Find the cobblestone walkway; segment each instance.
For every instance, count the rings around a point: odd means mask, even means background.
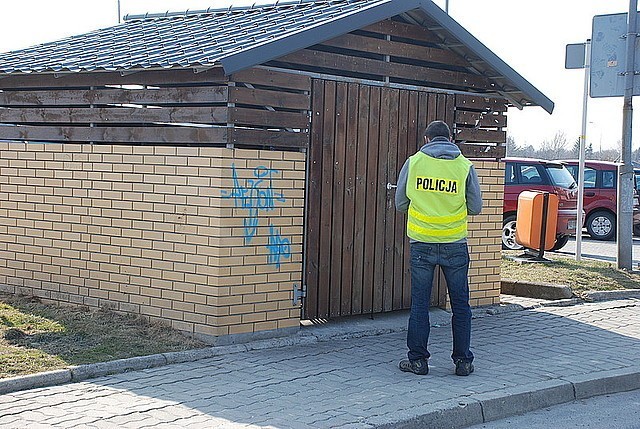
[[[422,377],[400,372],[396,364],[405,354],[405,333],[398,333],[225,355],[209,359],[105,377],[83,382],[0,395],[0,428],[76,427],[117,428],[259,428],[368,428],[405,420],[426,414],[454,401],[462,407],[484,395],[540,386],[586,374],[606,374],[616,370],[640,371],[636,358],[640,353],[640,300],[624,300],[564,307],[545,307],[474,319],[472,348],[476,356],[476,372],[468,377],[455,377],[450,359],[451,335],[449,326],[432,327],[430,375]]]

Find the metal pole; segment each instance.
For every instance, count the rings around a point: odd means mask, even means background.
[[[576,226],[576,252],[575,257],[576,261],[581,261],[582,234],[582,227],[583,225],[582,216],[584,204],[584,179],[585,157],[586,137],[587,115],[587,105],[589,89],[590,73],[590,63],[591,51],[590,53],[591,40],[587,39],[585,46],[585,63],[584,68],[585,72],[584,79],[583,109],[582,114],[582,129],[580,139],[579,166],[578,181],[578,200]]]
[[[630,0],[627,21],[626,56],[625,86],[623,110],[623,124],[621,150],[622,158],[622,164],[619,168],[618,183],[617,214],[617,268],[632,270],[632,245],[633,241],[632,232],[633,202],[633,168],[631,162],[632,117],[633,113],[632,101],[634,84],[637,8],[637,0]]]
[[[121,4],[120,0],[117,1],[117,6],[118,22],[120,25],[121,21]]]
[[[549,198],[549,192],[543,192],[542,222],[541,226],[540,241],[540,247],[537,259],[540,260],[544,260],[544,253],[546,245],[547,225],[548,212]]]
[[[449,0],[446,0],[445,3],[445,11],[448,15],[449,13]]]

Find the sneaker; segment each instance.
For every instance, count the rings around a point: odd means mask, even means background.
[[[399,362],[399,370],[406,372],[411,372],[418,375],[427,375],[429,371],[428,363],[426,359],[419,359],[411,361],[411,360],[406,359]]]
[[[456,367],[455,374],[459,376],[467,376],[472,373],[474,372],[474,367],[472,363],[467,361],[466,361],[459,360],[455,362]]]

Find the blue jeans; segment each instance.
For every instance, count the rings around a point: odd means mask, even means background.
[[[429,310],[435,268],[438,264],[442,269],[446,280],[452,311],[453,351],[451,358],[455,361],[459,360],[471,362],[474,357],[470,349],[471,327],[471,309],[469,303],[468,270],[469,266],[469,256],[467,243],[443,243],[439,244],[415,242],[410,244],[411,258],[411,312],[408,326],[407,345],[409,349],[408,356],[409,360],[416,360],[422,358],[427,359],[431,356],[428,350],[428,340],[430,331]]]

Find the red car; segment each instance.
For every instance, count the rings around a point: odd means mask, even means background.
[[[557,195],[559,199],[558,219],[556,233],[556,241],[552,250],[558,250],[566,244],[570,236],[576,234],[577,206],[577,185],[572,175],[561,162],[550,161],[526,158],[504,158],[505,168],[503,213],[503,226],[502,239],[503,249],[517,250],[523,247],[515,241],[516,220],[518,197],[521,192],[530,190],[550,192]]]
[[[584,210],[586,214],[585,226],[591,238],[599,240],[615,240],[617,216],[617,188],[618,164],[613,162],[585,160],[584,200]],[[638,199],[634,192],[633,232],[636,236],[640,232],[640,211],[638,207]],[[562,162],[577,181],[578,177],[579,160],[563,160]]]

